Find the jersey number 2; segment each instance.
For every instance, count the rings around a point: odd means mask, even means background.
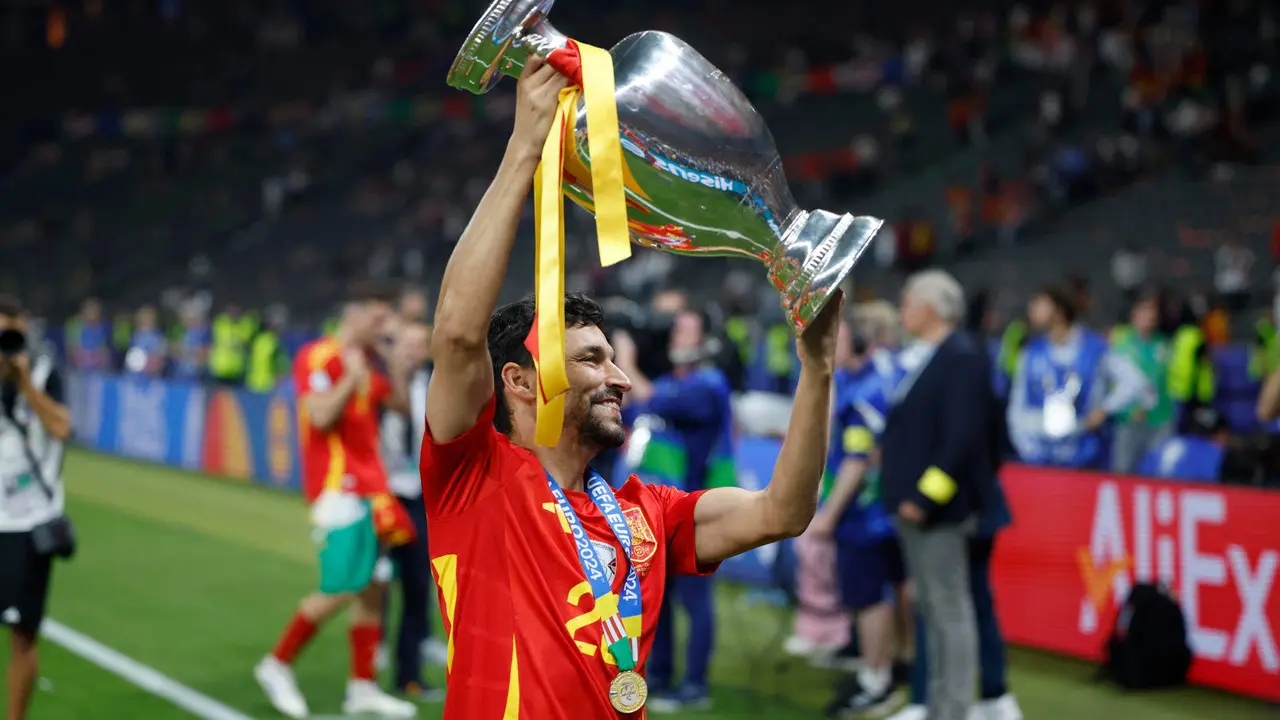
[[[582,654],[594,657],[598,648],[606,664],[616,666],[617,661],[604,643],[603,635],[597,645],[577,639],[579,631],[599,621],[595,609],[590,583],[584,580],[570,589],[567,600],[570,606],[581,609],[584,598],[592,598],[589,609],[571,618],[564,626]],[[567,522],[560,513],[556,503],[549,502],[542,505],[543,509],[555,515],[560,522],[563,530],[567,533],[571,532]]]

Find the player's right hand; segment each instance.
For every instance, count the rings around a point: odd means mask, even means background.
[[[568,80],[538,56],[531,54],[518,81],[514,128],[508,147],[525,159],[540,159],[545,141],[555,115],[560,91],[568,86]]]
[[[824,308],[799,337],[797,344],[797,353],[802,367],[827,372],[834,372],[837,341],[841,319],[843,315],[844,300],[843,291],[837,291]]]

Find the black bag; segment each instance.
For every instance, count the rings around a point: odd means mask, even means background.
[[[45,556],[69,559],[73,557],[76,551],[76,534],[73,522],[63,514],[33,528],[31,534],[33,545],[37,552]],[[51,503],[55,499],[55,493],[44,477],[41,466],[30,446],[25,425],[17,420],[12,412],[5,413],[22,437],[22,445],[27,458],[31,474]]]
[[[1106,659],[1101,675],[1128,690],[1184,686],[1193,658],[1187,639],[1187,628],[1182,610],[1170,592],[1162,586],[1144,583],[1135,586],[1120,609],[1111,635],[1106,644]]]

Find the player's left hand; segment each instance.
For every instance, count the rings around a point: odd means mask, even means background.
[[[809,325],[798,339],[797,352],[803,367],[833,372],[835,367],[835,358],[840,322],[843,315],[844,299],[843,291],[837,291],[820,313]]]

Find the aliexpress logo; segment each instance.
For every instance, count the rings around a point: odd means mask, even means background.
[[[1104,610],[1128,597],[1134,581],[1159,582],[1174,590],[1186,618],[1189,641],[1196,656],[1244,668],[1255,656],[1263,672],[1280,674],[1280,651],[1266,610],[1280,563],[1280,553],[1273,547],[1244,546],[1228,540],[1206,542],[1207,530],[1220,539],[1228,526],[1227,499],[1220,491],[1194,486],[1176,489],[1133,482],[1104,481],[1098,484],[1088,547],[1078,548],[1076,559],[1085,590],[1078,616],[1078,631],[1085,636],[1097,633]],[[1221,596],[1233,589],[1235,602],[1224,607]],[[1210,604],[1208,593],[1218,600]]]

